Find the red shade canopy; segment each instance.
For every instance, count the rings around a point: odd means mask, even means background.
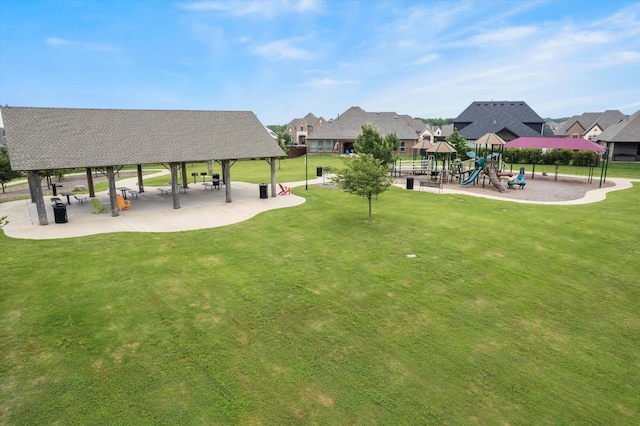
[[[605,148],[597,144],[582,138],[556,138],[534,137],[521,137],[508,142],[503,146],[506,148],[517,148],[558,149],[581,150],[585,150],[600,153],[604,152]]]

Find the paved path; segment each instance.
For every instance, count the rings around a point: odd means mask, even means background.
[[[6,235],[13,238],[36,239],[57,239],[116,232],[174,232],[210,228],[228,225],[246,220],[262,212],[275,209],[296,206],[306,202],[303,197],[293,195],[279,196],[259,199],[259,185],[241,182],[232,182],[232,203],[226,203],[224,188],[217,190],[208,190],[200,183],[190,184],[187,193],[179,193],[181,209],[173,209],[172,195],[163,195],[154,187],[146,187],[146,192],[131,200],[131,210],[122,211],[118,217],[112,217],[110,212],[98,214],[92,214],[93,207],[88,200],[81,204],[74,200],[67,207],[68,222],[63,224],[55,224],[52,208],[46,196],[45,201],[49,222],[48,226],[39,226],[35,205],[28,200],[0,203],[0,217],[7,215],[10,223],[3,228]],[[630,188],[633,184],[631,179],[608,178],[615,186],[588,191],[582,199],[552,202],[541,202],[512,199],[506,200],[514,202],[557,205],[570,205],[591,203],[604,200],[608,192]],[[445,194],[460,194],[506,201],[503,197],[446,188],[440,193]],[[117,186],[137,187],[137,177],[119,180]],[[320,185],[328,181],[326,176],[307,181],[309,185]],[[96,194],[103,204],[109,205],[109,199],[105,191]],[[292,187],[305,185],[305,181],[285,183],[283,184]],[[439,194],[438,188],[426,188],[422,190]],[[167,170],[146,177],[151,177],[168,174]],[[404,188],[404,184],[395,185]],[[271,194],[271,187],[267,193]]]

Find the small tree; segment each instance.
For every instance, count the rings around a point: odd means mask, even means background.
[[[10,160],[8,156],[6,148],[2,148],[0,151],[0,185],[4,194],[5,190],[6,184],[7,183],[16,178],[17,178],[23,175],[19,172],[15,171],[11,169]]]
[[[395,159],[394,153],[399,147],[399,140],[395,133],[387,135],[383,138],[377,130],[373,128],[370,124],[362,125],[362,132],[357,138],[354,144],[354,147],[357,153],[368,154],[379,160],[384,164],[392,163]]]
[[[283,133],[280,131],[278,131],[277,134],[277,141],[280,147],[283,151],[286,156],[288,154],[288,150],[289,148],[285,145],[284,140]]]
[[[472,150],[468,143],[468,141],[458,133],[457,129],[454,130],[449,136],[445,138],[445,141],[454,147],[458,154],[458,156],[461,160],[465,160],[469,158],[466,154],[467,152]]]
[[[388,166],[371,155],[362,154],[352,157],[347,157],[341,158],[346,168],[335,171],[334,176],[330,179],[340,188],[349,193],[367,198],[369,210],[369,222],[372,222],[372,197],[386,191],[392,182],[390,177],[388,177]]]

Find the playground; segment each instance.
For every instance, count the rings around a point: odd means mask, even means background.
[[[577,200],[581,199],[590,191],[599,189],[599,181],[595,179],[589,184],[586,177],[563,176],[559,175],[557,180],[552,176],[536,175],[534,179],[530,178],[530,173],[526,173],[526,190],[511,189],[507,192],[500,192],[490,183],[488,175],[483,185],[482,176],[477,184],[461,185],[455,179],[442,185],[443,192],[449,192],[454,191],[462,193],[476,194],[482,196],[489,196],[509,200],[517,200],[525,202],[557,202]],[[439,188],[421,189],[416,176],[414,183],[414,190],[419,191],[439,192]],[[615,179],[608,179],[602,184],[602,188],[611,188],[615,186]],[[406,177],[396,178],[396,186],[406,188]],[[514,177],[519,173],[515,172]]]

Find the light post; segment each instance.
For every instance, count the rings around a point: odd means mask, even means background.
[[[308,168],[307,153],[305,153],[305,190],[308,190]]]

